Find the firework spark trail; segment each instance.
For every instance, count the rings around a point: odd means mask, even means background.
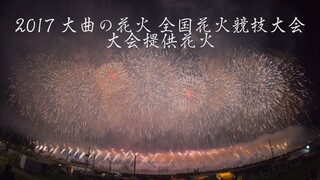
[[[60,135],[86,140],[91,139],[97,139],[102,146],[110,147],[115,146],[148,150],[191,149],[201,149],[227,145],[246,140],[250,140],[264,133],[279,130],[296,123],[299,116],[304,113],[308,102],[308,92],[306,88],[306,82],[302,68],[294,63],[293,59],[278,53],[265,54],[258,51],[234,51],[222,58],[215,58],[197,57],[189,54],[158,51],[150,51],[143,49],[133,51],[111,58],[98,67],[92,63],[83,63],[70,59],[61,60],[53,56],[39,55],[29,59],[20,67],[15,68],[11,80],[11,88],[10,101],[18,106],[20,113],[36,122],[41,122],[49,126]]]
[[[159,152],[155,153],[144,153],[121,150],[109,149],[100,149],[96,147],[92,147],[89,156],[89,162],[92,162],[95,157],[95,163],[101,167],[109,168],[109,162],[112,162],[112,169],[117,170],[121,172],[132,171],[134,158],[136,154],[136,160],[137,168],[140,172],[147,173],[172,173],[189,171],[192,172],[194,168],[198,168],[202,170],[212,170],[214,169],[241,166],[245,164],[256,163],[257,161],[263,161],[272,157],[268,140],[270,138],[272,139],[274,150],[276,156],[285,154],[289,151],[294,150],[298,147],[305,144],[304,142],[297,140],[297,137],[306,135],[302,127],[297,126],[288,128],[281,132],[272,135],[262,136],[251,142],[247,143],[242,143],[226,147],[203,150],[195,150]],[[36,153],[41,151],[44,155],[50,154],[48,146],[55,150],[55,156],[58,158],[66,158],[73,149],[77,149],[78,154],[68,158],[82,161],[86,161],[87,158],[84,156],[88,151],[87,147],[79,148],[72,148],[72,145],[66,144],[58,146],[59,145],[47,145],[46,143],[34,142],[37,146],[35,149]],[[289,138],[286,136],[290,134]]]
[[[108,127],[111,129],[118,129],[122,121],[125,117],[123,112],[127,110],[129,102],[125,100],[127,100],[128,92],[130,92],[129,87],[130,89],[130,83],[128,77],[128,75],[122,62],[113,62],[112,63],[104,64],[97,69],[95,73],[96,82],[99,88],[99,89],[103,103],[102,104],[103,111],[104,111],[108,121]]]
[[[52,106],[47,113],[49,118],[48,123],[54,123],[58,130],[65,129],[65,127],[73,127],[69,133],[79,136],[84,136],[88,134],[92,136],[102,136],[106,127],[102,120],[103,115],[101,106],[100,93],[94,78],[94,69],[86,64],[72,63],[65,61],[61,63],[61,68],[55,69],[54,73],[48,81],[47,85],[50,90],[46,92],[48,95],[43,97],[45,101],[49,101],[51,106]]]

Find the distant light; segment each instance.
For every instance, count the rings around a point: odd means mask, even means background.
[[[310,148],[309,144],[308,146],[307,144],[306,149],[309,150]]]

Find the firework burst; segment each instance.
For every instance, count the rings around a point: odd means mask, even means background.
[[[70,59],[60,60],[53,56],[39,55],[29,59],[21,66],[14,69],[11,81],[11,102],[17,106],[20,113],[36,122],[40,122],[52,127],[59,135],[86,140],[94,138],[103,146],[113,146],[133,148],[146,150],[169,149],[200,149],[226,145],[252,139],[263,133],[277,131],[292,124],[296,124],[299,116],[305,113],[306,105],[309,99],[304,73],[301,67],[294,63],[293,58],[277,53],[266,54],[258,51],[232,51],[223,58],[211,57],[199,57],[191,54],[160,51],[150,51],[143,49],[133,51],[112,57],[98,66],[92,63],[83,63]]]

